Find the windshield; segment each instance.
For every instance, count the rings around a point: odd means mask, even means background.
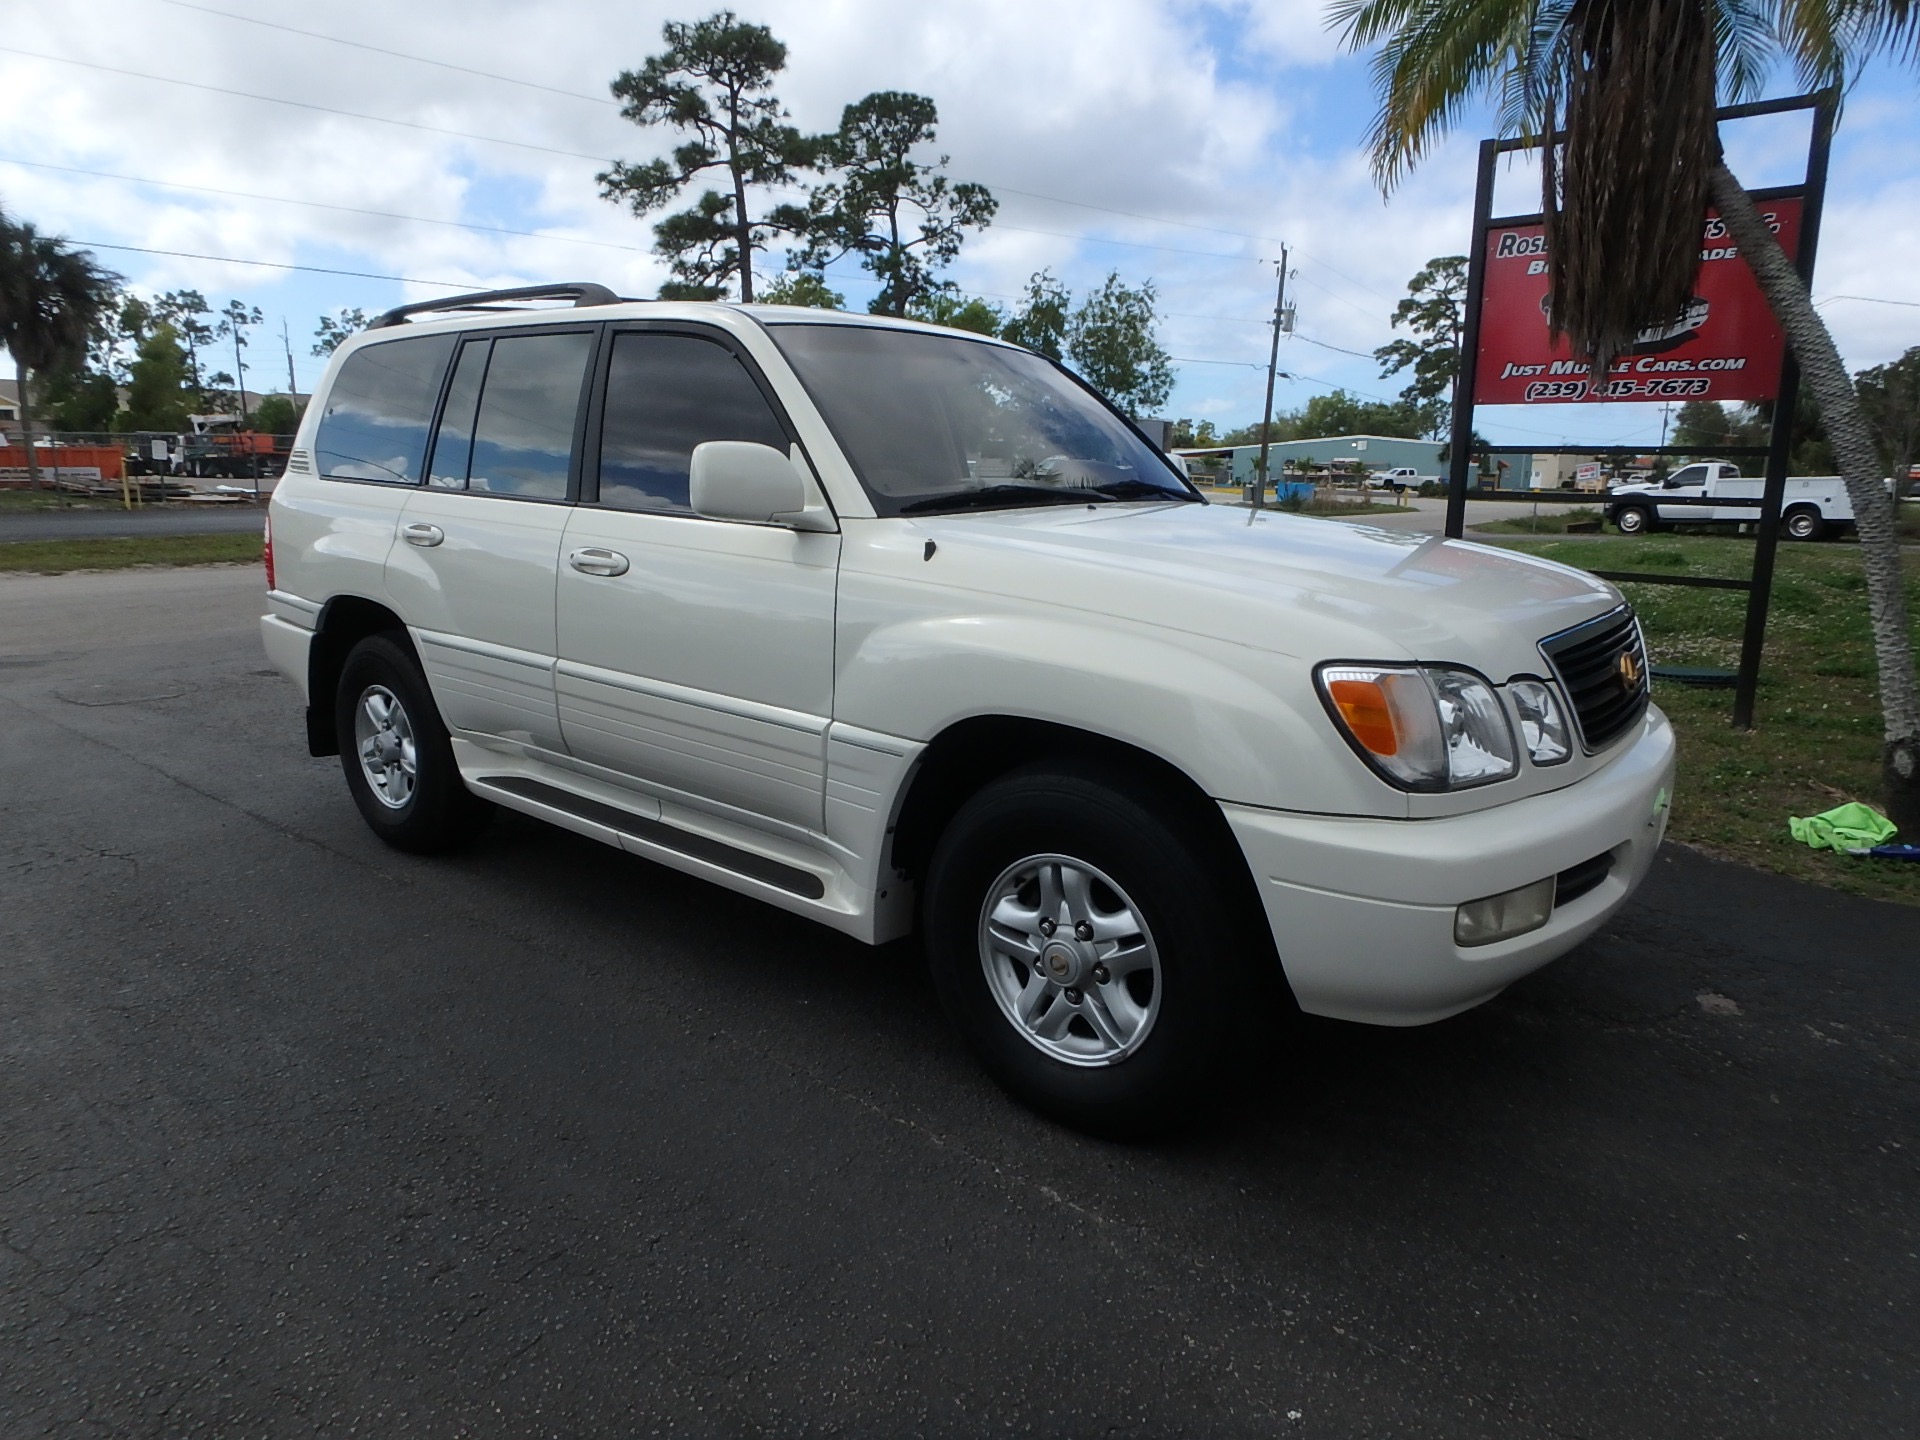
[[[1130,500],[1188,501],[1197,498],[1162,457],[1100,400],[1042,358],[1028,352],[956,337],[867,326],[772,323],[768,329],[831,426],[880,515]]]

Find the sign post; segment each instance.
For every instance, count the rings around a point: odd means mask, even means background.
[[[1648,325],[1602,377],[1551,333],[1548,255],[1540,216],[1492,217],[1494,167],[1501,153],[1539,147],[1539,138],[1481,142],[1462,349],[1453,409],[1446,536],[1461,537],[1476,406],[1700,400],[1770,403],[1774,406],[1753,566],[1748,580],[1714,580],[1634,572],[1595,571],[1608,580],[1740,588],[1749,594],[1733,715],[1736,728],[1752,727],[1799,377],[1778,322],[1720,218],[1709,210],[1702,236],[1699,269],[1689,302],[1680,314]],[[1803,183],[1751,194],[1804,280],[1811,281],[1838,93],[1830,90],[1778,101],[1727,107],[1716,113],[1719,122],[1810,109],[1814,119]],[[1645,453],[1691,453],[1665,444]]]

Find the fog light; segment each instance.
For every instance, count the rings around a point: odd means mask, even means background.
[[[1481,946],[1516,936],[1543,926],[1551,916],[1557,878],[1550,877],[1505,893],[1463,904],[1457,908],[1454,926],[1454,941],[1461,947]]]

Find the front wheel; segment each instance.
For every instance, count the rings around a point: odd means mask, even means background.
[[[467,790],[458,773],[447,732],[412,652],[395,635],[377,634],[361,640],[346,656],[336,697],[335,717],[342,765],[351,794],[368,825],[387,843],[403,850],[428,853],[451,849],[476,836],[493,814],[493,807]]]
[[[942,837],[929,866],[922,916],[932,974],[947,1012],[997,1081],[1018,1099],[1048,1116],[1099,1133],[1129,1135],[1160,1130],[1192,1112],[1227,1054],[1236,1008],[1267,987],[1249,983],[1272,958],[1264,936],[1253,937],[1234,888],[1221,877],[1239,856],[1223,856],[1177,798],[1101,768],[1060,765],[1024,767],[989,785],[959,810]]]

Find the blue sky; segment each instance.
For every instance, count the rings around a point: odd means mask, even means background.
[[[604,99],[608,80],[658,48],[661,21],[706,14],[705,6],[421,0],[405,9],[358,0],[318,7],[234,0],[16,0],[0,43],[0,203],[45,229],[89,242],[139,290],[197,287],[217,306],[237,296],[267,314],[249,353],[250,379],[285,385],[284,319],[302,389],[319,374],[309,350],[317,315],[351,305],[370,310],[463,287],[594,278],[630,294],[651,294],[662,274],[647,225],[597,198],[592,176],[606,158],[647,159],[669,142],[626,124]],[[1233,426],[1257,417],[1279,242],[1292,244],[1299,332],[1282,344],[1281,409],[1335,385],[1383,398],[1398,390],[1365,355],[1392,337],[1389,316],[1409,277],[1431,256],[1466,250],[1477,123],[1470,122],[1386,202],[1371,185],[1360,146],[1374,105],[1364,58],[1339,55],[1316,3],[1198,3],[1194,0],[965,0],[911,7],[883,0],[772,0],[735,6],[785,39],[792,53],[779,91],[803,127],[830,127],[842,105],[874,89],[915,89],[937,100],[952,176],[987,182],[1002,200],[998,223],[971,243],[951,275],[965,290],[1005,301],[1045,265],[1079,294],[1112,271],[1160,290],[1164,342],[1180,364],[1171,412]],[[1908,254],[1920,199],[1915,76],[1877,67],[1854,89],[1837,146],[1816,293],[1851,365],[1880,364],[1920,341],[1920,283]],[[1483,411],[1479,428],[1497,441],[1648,441],[1660,431],[1654,406]],[[1735,168],[1753,185],[1789,177],[1805,134],[1781,122],[1728,136]],[[397,125],[219,93],[219,88],[360,112]],[[1502,201],[1532,209],[1525,170],[1503,176]],[[857,308],[874,288],[855,270],[832,278]],[[262,260],[397,279],[234,264]],[[229,257],[198,261],[106,245]]]

